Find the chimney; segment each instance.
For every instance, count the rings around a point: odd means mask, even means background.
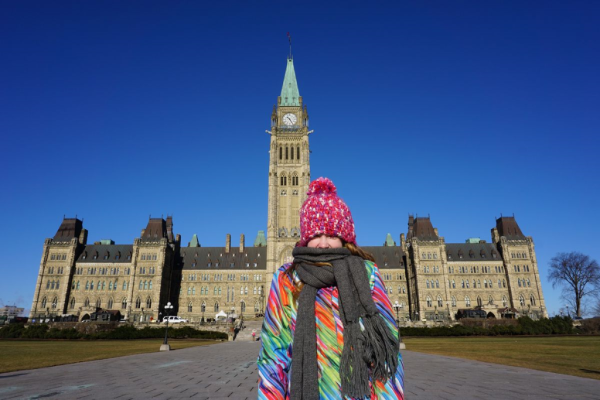
[[[142,229],[141,232],[141,237],[144,237],[145,231],[145,229]]]
[[[439,236],[438,233],[438,229],[436,228],[434,228],[434,232],[435,236]]]
[[[246,235],[242,234],[240,236],[240,252],[242,253],[244,252],[245,244],[245,236]]]
[[[228,234],[226,236],[226,243],[225,252],[228,253],[230,252],[231,244],[231,236],[232,235]]]
[[[82,229],[79,238],[79,243],[85,245],[87,244],[88,231],[86,229]]]

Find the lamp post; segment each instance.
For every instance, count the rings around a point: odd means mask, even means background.
[[[396,321],[399,326],[399,311],[401,307],[397,300],[393,305],[393,307],[396,312],[396,317],[397,315]]]
[[[567,315],[570,319],[571,315],[570,317],[569,305],[566,305],[567,311]]]
[[[447,308],[448,312],[448,322],[450,322],[451,321],[450,306],[449,307],[450,302],[448,301],[446,301]]]
[[[173,306],[170,301],[164,306],[165,312],[165,316],[166,314],[167,319],[165,331],[165,338],[163,343],[160,348],[160,351],[170,351],[171,349],[169,344],[168,343],[168,318],[170,314],[170,312],[173,308]]]

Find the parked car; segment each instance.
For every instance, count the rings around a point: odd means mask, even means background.
[[[167,316],[169,317],[164,317],[162,322],[165,323],[168,321],[170,324],[179,323],[186,323],[190,322],[186,319],[182,318],[178,316]]]

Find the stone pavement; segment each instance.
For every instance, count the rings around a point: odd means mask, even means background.
[[[0,399],[216,399],[256,399],[257,370],[255,362],[260,346],[260,342],[237,341],[166,352],[159,352],[39,369],[0,374]],[[568,399],[600,399],[600,380],[595,380],[440,356],[403,351],[406,374],[405,399]]]

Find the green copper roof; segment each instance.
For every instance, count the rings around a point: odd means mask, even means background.
[[[480,241],[481,239],[477,237],[473,237],[475,238],[469,238],[464,242],[467,243],[472,243],[470,244],[476,243],[474,244],[480,243]]]
[[[100,240],[100,244],[103,245],[113,245],[116,243],[113,240],[109,239],[103,239],[105,240]]]
[[[197,234],[194,234],[192,238],[190,244],[189,242],[189,247],[200,247],[199,240],[198,242]]]
[[[283,84],[281,94],[281,101],[280,106],[300,106],[299,99],[300,96],[298,87],[292,58],[287,58],[287,65]]]
[[[266,247],[267,243],[264,232],[263,230],[259,230],[256,238],[254,242],[254,247]]]
[[[385,241],[384,246],[395,246],[396,244],[393,239],[390,233],[388,233]]]

